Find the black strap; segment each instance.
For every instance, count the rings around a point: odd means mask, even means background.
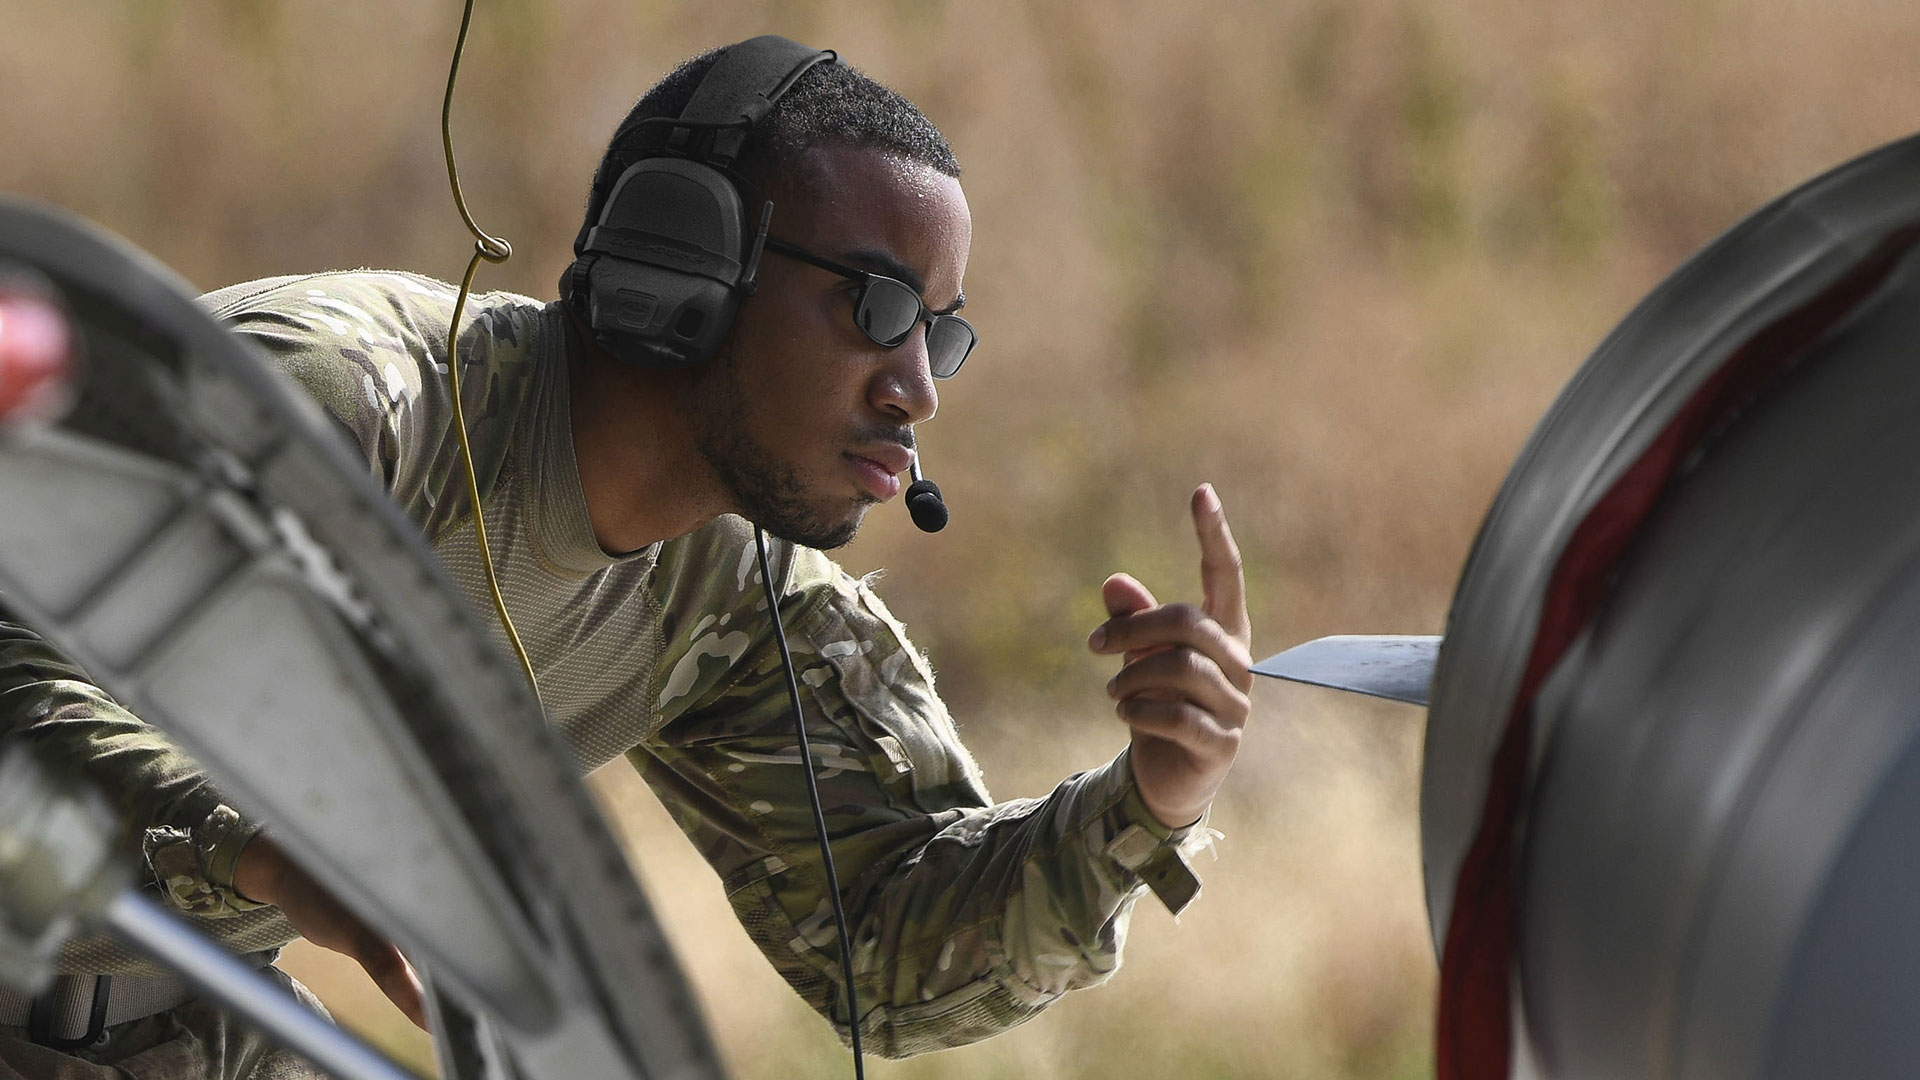
[[[728,47],[704,77],[679,119],[694,125],[735,125],[678,130],[700,139],[712,139],[705,152],[689,155],[721,167],[729,166],[738,155],[752,125],[764,117],[795,80],[818,63],[835,61],[837,55],[830,50],[817,50],[777,35],[763,35]]]
[[[68,983],[65,978],[59,980],[46,992],[34,998],[29,1011],[28,1033],[31,1042],[63,1052],[87,1048],[99,1040],[104,1033],[110,995],[111,976],[102,974],[95,977],[88,1028],[81,1037],[73,1039],[58,1038],[53,1033],[57,997],[64,997],[59,991]]]
[[[589,230],[583,252],[605,252],[625,259],[653,264],[708,277],[725,285],[733,285],[741,279],[741,266],[738,261],[670,236],[648,231],[600,225]]]

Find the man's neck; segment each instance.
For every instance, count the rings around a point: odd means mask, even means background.
[[[623,554],[697,530],[727,510],[724,489],[696,447],[678,404],[680,395],[673,381],[681,374],[620,364],[605,354],[569,309],[568,388],[573,443],[581,486],[597,543],[609,554]]]

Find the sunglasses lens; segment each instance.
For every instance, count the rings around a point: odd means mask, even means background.
[[[903,283],[887,278],[871,278],[856,311],[856,318],[862,330],[877,343],[893,347],[903,341],[919,319],[922,307],[919,297]]]
[[[968,355],[977,343],[977,334],[964,319],[953,315],[941,315],[933,319],[928,331],[927,346],[931,373],[937,378],[945,379],[955,375]]]
[[[856,322],[870,339],[883,346],[894,347],[905,341],[916,325],[927,314],[919,295],[904,283],[890,278],[875,276],[868,278],[855,311]],[[977,334],[965,320],[955,315],[938,315],[929,318],[927,346],[931,373],[937,378],[950,378],[956,373],[977,342]]]

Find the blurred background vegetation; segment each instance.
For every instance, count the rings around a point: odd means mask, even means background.
[[[854,571],[888,567],[884,592],[935,660],[945,692],[1000,798],[1037,794],[1124,744],[1100,690],[1110,671],[1083,650],[1105,574],[1127,568],[1168,598],[1198,592],[1185,497],[1203,479],[1218,484],[1246,557],[1258,657],[1326,632],[1438,632],[1472,533],[1528,430],[1590,347],[1679,259],[1779,190],[1916,126],[1920,14],[1905,0],[1623,0],[1578,5],[1537,0],[858,0],[481,0],[454,122],[466,189],[481,223],[515,243],[512,263],[482,270],[480,286],[552,296],[600,146],[636,95],[682,56],[769,30],[828,47],[920,103],[956,146],[976,220],[968,309],[985,342],[922,435],[955,523],[933,539],[912,532],[903,513],[879,512],[843,560]],[[133,239],[203,289],[263,275],[369,264],[457,276],[470,249],[446,190],[436,125],[457,0],[0,0],[0,190],[58,202]],[[1213,823],[1225,833],[1203,897],[1176,925],[1152,902],[1139,906],[1124,971],[1018,1031],[979,1046],[873,1069],[875,1077],[1415,1077],[1429,1075],[1434,965],[1422,899],[1417,812],[1422,713],[1269,683]],[[734,928],[715,881],[619,764],[599,779],[739,1076],[841,1077],[846,1057]],[[426,1045],[349,969],[299,947],[288,960],[353,1024],[422,1061]]]

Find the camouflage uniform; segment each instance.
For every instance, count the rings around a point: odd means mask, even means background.
[[[0,1080],[322,1080],[307,1062],[210,1003],[194,1001],[175,1008],[108,1028],[99,1042],[69,1054],[31,1043],[24,1028],[0,1026]],[[278,969],[266,968],[265,975],[324,1016],[327,1010],[305,988]]]
[[[549,713],[586,771],[624,754],[717,872],[748,934],[798,993],[846,1032],[838,951],[784,684],[747,523],[734,516],[639,552],[609,556],[595,543],[573,457],[567,383],[580,343],[560,306],[498,292],[470,298],[458,339],[463,395],[489,535],[507,604],[535,665]],[[1129,910],[1146,888],[1177,913],[1199,890],[1186,856],[1210,835],[1203,827],[1168,831],[1150,816],[1132,782],[1127,756],[1067,780],[1046,797],[993,805],[934,688],[931,669],[875,593],[816,551],[778,542],[771,554],[853,937],[864,1036],[877,1052],[899,1056],[970,1042],[1022,1022],[1068,990],[1102,981],[1117,967]],[[258,344],[345,427],[376,476],[422,530],[491,626],[443,373],[452,288],[418,275],[362,271],[249,283],[206,298],[227,323]],[[130,797],[132,809],[184,831],[153,852],[178,906],[214,917],[208,924],[235,948],[256,949],[290,933],[272,910],[256,911],[230,888],[233,857],[256,828],[222,806],[179,757],[92,691],[62,742]],[[107,760],[104,739],[137,749],[123,767]]]

